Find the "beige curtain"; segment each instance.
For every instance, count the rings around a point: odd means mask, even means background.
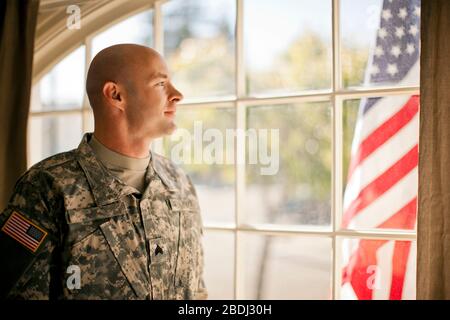
[[[31,86],[33,52],[34,46],[34,38],[39,4],[39,0],[0,0],[0,7],[0,127],[0,211],[2,211],[10,196],[15,182],[20,175],[26,170],[26,132]]]
[[[421,6],[421,90],[419,174],[419,192],[417,274],[417,299],[450,299],[450,37],[450,0],[423,0]]]

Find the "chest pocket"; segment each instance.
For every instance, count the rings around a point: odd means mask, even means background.
[[[203,252],[201,240],[202,232],[202,224],[199,207],[197,201],[189,199],[183,199],[176,197],[171,197],[169,200],[172,211],[178,214],[180,228],[179,233],[178,252],[175,279],[175,295],[178,300],[194,299],[199,288],[203,266]]]
[[[79,288],[69,288],[65,286],[65,296],[80,299],[144,299],[149,293],[149,284],[146,269],[146,259],[145,250],[142,242],[135,230],[124,203],[117,202],[105,206],[72,210],[65,212],[69,230],[67,240],[65,262],[67,266],[72,265],[78,266],[80,271],[80,279]]]

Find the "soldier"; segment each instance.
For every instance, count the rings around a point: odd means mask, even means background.
[[[121,44],[104,49],[93,59],[87,75],[86,88],[95,119],[94,133],[86,133],[77,149],[52,156],[34,165],[18,180],[8,205],[0,216],[1,297],[11,299],[199,299],[208,297],[203,277],[202,223],[196,192],[188,176],[167,159],[148,150],[152,139],[172,133],[176,127],[174,123],[176,104],[184,97],[171,83],[164,59],[155,51],[146,47],[128,44]]]

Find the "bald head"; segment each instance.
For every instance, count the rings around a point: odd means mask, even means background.
[[[109,47],[99,52],[94,58],[89,68],[86,81],[86,90],[94,115],[94,135],[113,150],[121,150],[123,154],[133,156],[145,155],[150,140],[173,133],[177,125],[174,123],[177,104],[184,97],[172,84],[167,66],[163,58],[153,49],[139,45],[129,44],[122,44]],[[137,152],[129,151],[134,148],[138,148]]]
[[[86,83],[86,90],[89,100],[94,112],[103,107],[104,101],[102,98],[104,85],[108,82],[113,82],[129,91],[133,91],[133,81],[143,66],[155,59],[162,59],[158,52],[150,48],[144,46],[132,44],[119,44],[104,49],[96,55],[90,65],[87,76]]]

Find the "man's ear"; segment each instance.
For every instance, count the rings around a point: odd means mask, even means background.
[[[124,94],[124,90],[117,83],[110,81],[109,81],[104,84],[103,88],[103,92],[102,92],[105,99],[113,106],[118,108],[123,111],[125,106]]]

